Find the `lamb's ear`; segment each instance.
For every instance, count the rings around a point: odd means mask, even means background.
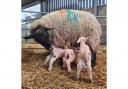
[[[84,41],[85,39],[85,42],[89,39],[85,37]]]
[[[55,45],[52,45],[51,48],[55,48]]]
[[[80,39],[79,40],[78,38],[77,43],[80,43]]]

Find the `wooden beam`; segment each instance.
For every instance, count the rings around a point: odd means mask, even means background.
[[[31,43],[22,43],[22,48],[32,48],[39,49],[44,48],[42,45],[34,43],[33,44]]]

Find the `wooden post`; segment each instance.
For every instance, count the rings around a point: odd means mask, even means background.
[[[93,13],[96,17],[97,16],[97,12],[98,0],[93,0]]]

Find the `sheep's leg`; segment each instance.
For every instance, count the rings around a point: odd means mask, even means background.
[[[46,58],[43,64],[43,65],[47,65],[48,61],[51,59],[52,55],[50,53]]]
[[[80,77],[80,73],[82,68],[82,64],[81,61],[82,63],[81,59],[77,59],[79,60],[77,64],[77,79],[78,81]]]
[[[51,71],[52,67],[52,66],[54,62],[57,58],[55,57],[53,57],[50,59],[49,66],[48,70]]]
[[[91,61],[91,56],[90,56],[88,61],[87,62],[87,69],[89,77],[89,78],[93,84],[92,72]]]
[[[93,68],[96,64],[96,52],[94,52],[92,51],[91,57],[92,55],[91,60],[91,67]]]

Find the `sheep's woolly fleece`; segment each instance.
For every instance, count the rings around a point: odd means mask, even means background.
[[[59,47],[64,47],[64,45],[68,42],[72,47],[76,45],[76,42],[80,36],[81,35],[87,37],[89,40],[93,49],[93,50],[97,50],[96,49],[100,42],[101,31],[101,27],[98,21],[95,16],[90,13],[85,11],[75,10],[59,10],[61,11],[57,11],[51,12],[48,14],[37,20],[32,23],[30,28],[31,30],[35,29],[39,25],[43,27],[54,28],[54,30],[50,30],[48,31],[50,36],[49,35],[49,39],[53,42],[53,44]]]

